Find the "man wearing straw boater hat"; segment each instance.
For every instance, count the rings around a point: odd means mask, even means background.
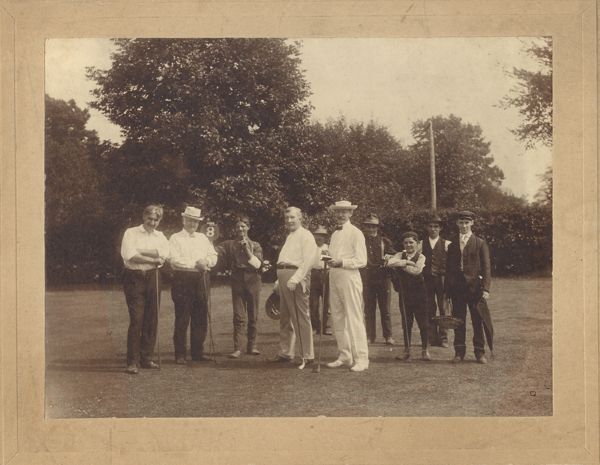
[[[160,296],[160,275],[159,270],[169,255],[169,244],[162,232],[156,230],[163,216],[163,208],[158,205],[148,205],[143,212],[143,224],[127,229],[124,234],[121,246],[121,255],[124,263],[123,284],[130,320],[127,339],[127,365],[126,372],[130,374],[137,374],[139,366],[149,369],[156,369],[160,367],[152,359],[157,336],[158,308]]]
[[[391,285],[391,279],[388,270],[384,267],[387,256],[391,256],[396,253],[389,239],[381,235],[379,215],[371,212],[362,223],[365,236],[367,251],[367,267],[360,269],[363,285],[363,294],[367,336],[370,343],[374,343],[376,339],[376,310],[379,305],[383,338],[386,345],[393,345],[392,328],[390,309]]]
[[[328,254],[328,245],[326,242],[328,235],[327,229],[323,226],[319,226],[313,233],[319,252],[311,273],[311,280],[310,295],[309,299],[312,329],[318,334],[320,330],[325,334],[332,335],[331,331],[328,327],[329,299],[328,282],[328,271],[325,266],[325,262],[322,260],[322,256]],[[322,319],[320,316],[320,306],[322,306]]]
[[[301,225],[302,213],[298,207],[289,207],[284,211],[285,226],[288,231],[288,235],[277,260],[277,280],[276,287],[280,296],[280,351],[272,362],[292,362],[295,356],[295,343],[297,337],[300,348],[300,355],[302,360],[299,368],[303,369],[306,363],[314,362],[313,337],[309,308],[310,272],[318,254],[318,250],[313,234]]]
[[[460,234],[448,247],[445,281],[445,293],[452,299],[453,315],[463,321],[454,331],[455,336],[454,341],[455,356],[453,362],[458,363],[464,359],[466,351],[466,320],[467,306],[470,313],[473,329],[473,343],[476,360],[480,363],[487,363],[484,346],[484,325],[487,321],[487,331],[491,331],[491,321],[487,313],[484,321],[478,308],[481,300],[488,301],[491,282],[491,270],[489,250],[486,241],[472,233],[475,214],[469,211],[462,211],[457,214],[456,223]],[[488,345],[492,340],[488,335]]]
[[[171,294],[175,309],[175,319],[173,340],[175,349],[175,360],[177,364],[186,364],[186,343],[188,328],[190,326],[190,344],[191,360],[200,362],[211,360],[204,353],[204,343],[206,338],[208,326],[208,281],[205,275],[217,262],[217,254],[209,239],[203,233],[196,231],[202,219],[200,209],[188,206],[181,215],[183,226],[182,230],[172,235],[169,241],[170,251],[170,264],[173,270],[173,278]]]
[[[224,241],[216,247],[219,256],[219,260],[225,268],[231,271],[231,287],[233,311],[233,352],[229,354],[230,358],[238,359],[242,352],[242,339],[245,327],[247,326],[247,339],[246,352],[250,355],[259,355],[260,353],[256,346],[257,327],[260,293],[262,282],[260,273],[263,263],[263,253],[260,244],[250,239],[247,234],[250,229],[250,219],[245,215],[238,215],[235,224],[236,239]]]
[[[330,285],[330,305],[334,331],[338,348],[338,358],[326,365],[331,368],[350,367],[353,372],[360,372],[368,369],[369,364],[366,332],[364,323],[362,285],[359,269],[367,265],[367,252],[363,233],[349,221],[357,206],[348,201],[343,200],[334,203],[329,209],[334,213],[338,226],[332,235],[329,250],[331,259],[329,263],[330,267],[329,281]]]

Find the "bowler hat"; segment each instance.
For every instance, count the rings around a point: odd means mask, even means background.
[[[357,205],[354,205],[350,202],[346,200],[340,200],[342,201],[337,201],[332,205],[328,208],[331,210],[355,210],[357,207]]]
[[[187,206],[185,210],[180,216],[199,221],[203,220],[203,218],[201,215],[201,210],[198,208]]]
[[[378,215],[374,213],[370,213],[367,217],[363,222],[363,224],[367,224],[379,226],[380,225],[380,221]]]
[[[313,233],[313,235],[327,235],[329,234],[326,228],[325,227],[320,225],[317,228]]]
[[[475,216],[475,214],[474,213],[470,211],[465,210],[463,211],[459,211],[457,215],[458,219],[464,219],[473,220]]]

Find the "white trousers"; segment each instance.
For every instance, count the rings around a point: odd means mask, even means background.
[[[280,300],[280,350],[279,355],[288,358],[293,359],[295,355],[296,340],[299,342],[300,356],[306,359],[314,359],[313,336],[310,319],[309,302],[310,274],[300,283],[296,287],[295,291],[290,291],[287,287],[287,283],[296,270],[290,270],[285,269],[277,271]]]
[[[360,362],[368,364],[368,349],[363,309],[362,280],[358,270],[350,270],[339,268],[331,268],[329,273],[330,293],[330,308],[334,331],[338,348],[338,359],[347,363]]]

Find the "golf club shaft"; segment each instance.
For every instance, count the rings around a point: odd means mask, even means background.
[[[295,312],[296,318],[296,323],[299,340],[300,344],[301,358],[302,363],[301,366],[302,368],[304,364],[304,355],[302,338],[299,317],[299,313],[296,298],[296,290],[290,292],[292,292],[292,293]],[[297,286],[301,285],[299,282]]]
[[[161,369],[161,362],[160,339],[160,334],[159,330],[160,324],[160,298],[159,275],[159,269],[157,266],[155,275],[156,295],[157,317],[156,337],[157,345],[157,354],[159,369]]]

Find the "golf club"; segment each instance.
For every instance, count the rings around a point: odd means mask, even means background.
[[[207,306],[207,314],[209,334],[209,342],[212,359],[215,365],[217,363],[215,353],[215,348],[213,336],[212,325],[211,300],[210,284],[208,275],[208,271],[204,271],[203,273],[204,286],[206,294]]]
[[[157,265],[155,276],[156,295],[157,303],[156,301],[157,309],[157,316],[156,335],[157,349],[158,369],[160,370],[162,366],[161,360],[160,341],[159,332],[160,322],[159,318],[160,312],[160,294],[159,279],[159,275],[160,271]]]

